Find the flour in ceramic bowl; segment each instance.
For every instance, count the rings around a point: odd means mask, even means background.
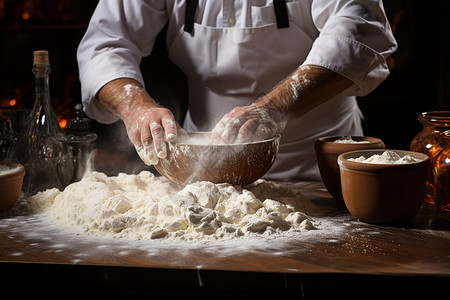
[[[73,230],[106,237],[138,239],[136,240],[159,239],[194,240],[229,239],[251,236],[264,236],[293,234],[316,229],[313,219],[301,211],[302,195],[298,192],[281,186],[273,182],[261,180],[245,187],[235,186],[226,183],[216,184],[205,181],[190,184],[180,189],[163,177],[158,177],[147,171],[135,175],[123,174],[113,177],[109,177],[102,173],[94,172],[87,174],[81,181],[67,186],[64,191],[50,189],[30,197],[27,201],[28,208],[33,212],[41,212],[53,220],[69,227]]]
[[[423,161],[410,155],[400,156],[397,152],[389,150],[385,150],[381,155],[377,154],[373,155],[368,158],[361,156],[357,158],[350,158],[347,160],[352,161],[365,163],[380,164],[397,164],[416,163],[421,161]]]
[[[1,164],[0,165],[0,178],[3,177],[5,177],[9,175],[17,172],[21,170],[20,169],[18,166],[12,166]]]
[[[370,143],[370,141],[364,140],[359,141],[355,140],[350,136],[343,136],[338,139],[334,140],[333,143],[348,144],[357,144]]]

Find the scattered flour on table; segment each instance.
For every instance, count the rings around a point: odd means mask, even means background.
[[[365,163],[380,164],[397,164],[416,163],[422,161],[422,160],[416,158],[411,156],[409,154],[402,157],[397,153],[393,151],[387,150],[380,155],[376,154],[368,158],[361,156],[357,158],[350,158],[347,160],[352,161]]]
[[[308,202],[304,200],[302,194],[273,182],[261,180],[247,186],[245,188],[228,184],[214,184],[206,181],[189,184],[181,190],[163,177],[158,177],[147,171],[143,171],[136,175],[123,174],[113,177],[109,177],[102,173],[94,172],[90,173],[79,182],[67,186],[64,191],[50,189],[27,198],[27,205],[31,212],[43,214],[72,230],[99,236],[143,240],[155,239],[178,240],[221,240],[255,236],[269,236],[294,234],[317,229],[312,218],[301,211],[305,208],[308,212]]]

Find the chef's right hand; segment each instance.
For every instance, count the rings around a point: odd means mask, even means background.
[[[120,78],[107,83],[100,91],[98,95],[99,102],[113,112],[119,115],[125,123],[128,135],[136,150],[141,158],[146,164],[151,165],[157,164],[160,159],[164,159],[167,154],[167,147],[166,142],[174,141],[179,133],[183,131],[176,121],[171,111],[157,104],[146,92],[139,82],[128,78]]]
[[[167,147],[166,142],[173,142],[177,137],[177,133],[182,130],[175,120],[173,115],[168,109],[160,107],[147,107],[144,105],[137,108],[124,119],[129,137],[135,147],[137,152],[142,160],[148,165],[154,165],[158,163],[159,159],[164,159],[167,155]]]

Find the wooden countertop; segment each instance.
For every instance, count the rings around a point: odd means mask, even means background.
[[[262,299],[281,295],[305,298],[336,295],[365,296],[385,296],[388,290],[390,296],[421,295],[428,296],[445,292],[450,282],[450,221],[425,204],[417,215],[407,223],[391,226],[377,226],[358,221],[349,214],[344,205],[331,198],[320,182],[291,182],[283,184],[300,191],[324,213],[312,217],[328,227],[302,233],[295,237],[243,241],[191,242],[134,241],[94,237],[83,234],[71,234],[63,231],[34,215],[21,215],[11,211],[0,215],[0,257],[1,281],[3,286],[14,286],[19,294],[56,293],[62,290],[68,295],[103,294],[114,293],[131,295],[169,295],[243,297],[247,299],[252,296]]]

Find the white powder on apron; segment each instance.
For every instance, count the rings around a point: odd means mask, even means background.
[[[303,200],[301,194],[272,182],[260,180],[244,188],[227,184],[214,184],[210,182],[198,182],[188,185],[181,190],[163,177],[157,177],[146,170],[137,175],[120,174],[115,177],[109,177],[102,173],[93,172],[84,177],[81,181],[70,185],[62,192],[56,189],[45,190],[27,199],[28,208],[33,212],[40,212],[64,226],[68,226],[72,230],[106,237],[139,239],[165,239],[188,240],[228,239],[251,236],[262,236],[283,235],[316,229],[311,218],[299,210]]]
[[[412,155],[406,155],[402,157],[397,153],[393,151],[387,150],[380,155],[376,154],[368,158],[361,156],[357,158],[350,158],[347,160],[352,161],[365,163],[380,164],[398,164],[413,163],[420,162],[421,160],[411,156]]]

